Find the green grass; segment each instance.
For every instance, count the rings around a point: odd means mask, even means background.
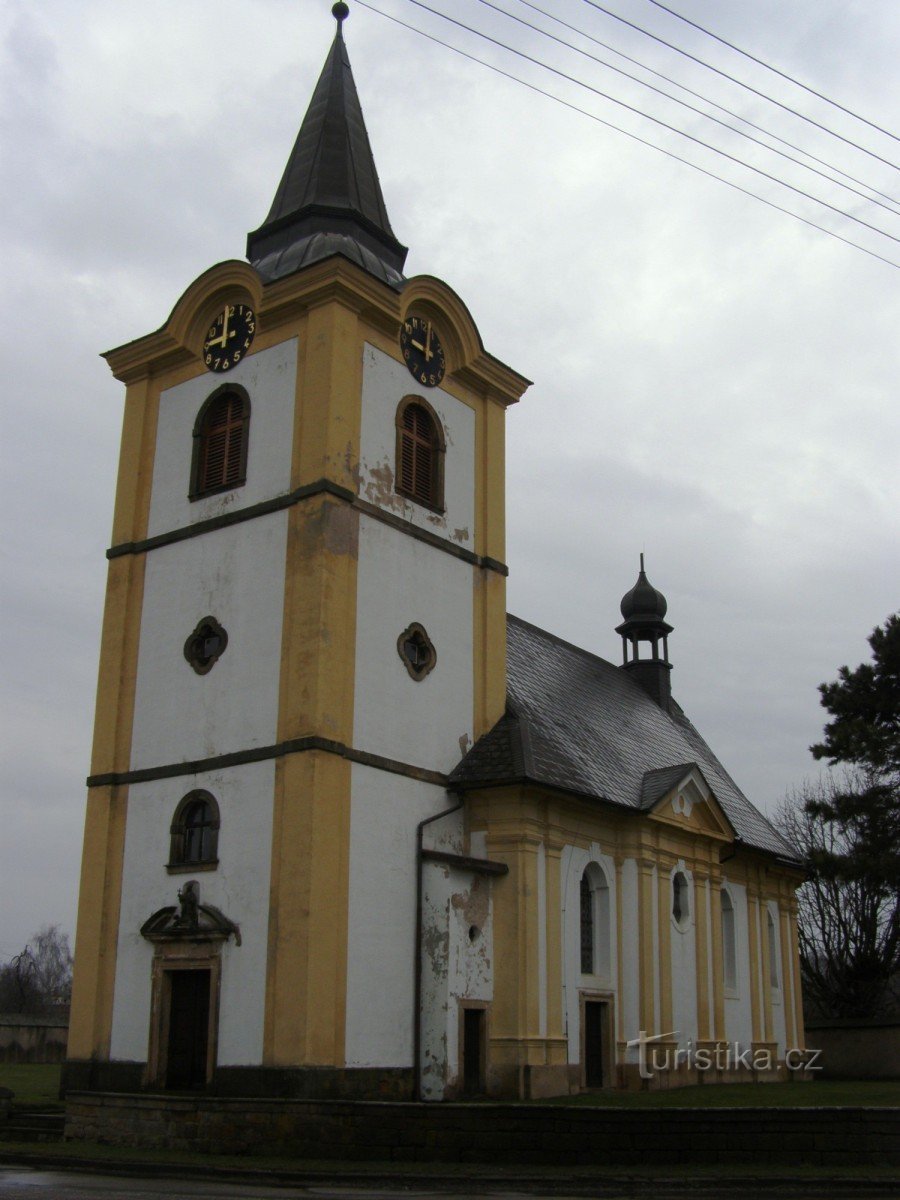
[[[625,1108],[687,1107],[692,1108],[759,1107],[900,1107],[900,1083],[888,1081],[814,1081],[807,1082],[724,1084],[709,1084],[666,1090],[627,1092],[612,1089],[559,1098],[542,1102],[552,1104]]]
[[[7,1087],[15,1093],[13,1103],[17,1105],[28,1104],[59,1104],[59,1089],[61,1068],[59,1064],[0,1064],[0,1087]]]

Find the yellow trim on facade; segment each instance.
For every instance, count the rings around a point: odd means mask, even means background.
[[[340,757],[319,752],[288,756],[277,763],[273,835],[263,1059],[265,1066],[343,1066],[346,1011],[346,969],[351,764]]]
[[[655,1001],[656,985],[655,973],[657,960],[653,934],[653,914],[656,902],[656,864],[645,859],[638,862],[639,880],[639,950],[640,1028],[648,1032],[665,1032],[658,1027]]]
[[[109,1059],[123,865],[128,790],[124,786],[90,790],[87,803],[76,934],[77,953],[74,966],[67,1055],[72,1060]]]
[[[794,1047],[798,1043],[795,1012],[793,1000],[794,983],[790,949],[790,934],[789,915],[783,905],[779,903],[779,932],[780,954],[779,968],[781,975],[783,1009],[785,1016],[785,1031],[788,1047]]]
[[[561,849],[554,846],[546,846],[546,976],[547,1004],[547,1037],[553,1039],[565,1038],[565,1017],[562,1004],[563,974],[562,961],[561,863]]]

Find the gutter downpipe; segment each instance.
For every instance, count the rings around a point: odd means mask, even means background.
[[[464,795],[459,791],[457,803],[442,811],[419,822],[416,829],[416,908],[414,972],[413,1053],[413,1101],[418,1102],[422,1101],[421,1076],[422,1006],[423,908],[423,833],[426,826],[461,810],[464,806]]]

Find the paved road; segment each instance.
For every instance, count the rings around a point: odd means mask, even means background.
[[[511,1200],[580,1200],[589,1195],[607,1200],[632,1200],[636,1197],[657,1200],[826,1200],[897,1200],[898,1189],[875,1185],[864,1189],[832,1183],[815,1184],[812,1180],[794,1185],[753,1187],[732,1182],[725,1189],[701,1180],[670,1188],[663,1182],[631,1182],[585,1185],[568,1195],[554,1190],[504,1191],[482,1191],[459,1180],[458,1191],[424,1187],[420,1181],[410,1181],[408,1186],[383,1187],[333,1186],[321,1182],[301,1187],[277,1187],[219,1181],[156,1179],[149,1180],[0,1166],[0,1200],[157,1200],[161,1197],[171,1200],[330,1200]]]

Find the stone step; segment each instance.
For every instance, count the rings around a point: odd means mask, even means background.
[[[65,1116],[63,1111],[58,1109],[13,1109],[4,1123],[0,1124],[0,1141],[17,1142],[41,1142],[62,1141]]]

